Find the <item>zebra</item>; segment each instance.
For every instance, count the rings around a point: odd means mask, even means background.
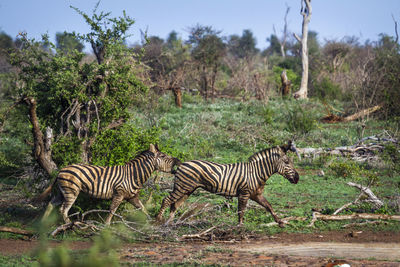
[[[180,164],[179,160],[159,151],[157,145],[150,144],[149,150],[143,152],[125,165],[104,167],[92,165],[80,164],[74,164],[61,169],[57,177],[54,181],[36,200],[42,200],[49,195],[54,184],[57,183],[61,193],[52,198],[46,210],[42,220],[48,217],[54,206],[61,204],[60,211],[66,224],[70,222],[68,212],[81,191],[94,198],[101,199],[113,199],[109,210],[110,212],[105,222],[109,226],[113,215],[123,200],[126,200],[134,206],[141,209],[149,217],[144,207],[139,198],[139,191],[155,169],[156,170],[173,173],[174,166]]]
[[[242,162],[230,164],[220,164],[207,161],[197,160],[188,161],[181,164],[176,171],[173,190],[167,197],[163,199],[162,205],[156,218],[158,222],[162,222],[163,214],[168,206],[170,206],[170,213],[169,218],[164,225],[168,225],[173,219],[176,211],[181,204],[198,188],[202,188],[209,192],[218,194],[229,198],[234,197],[238,197],[238,222],[239,226],[243,224],[243,215],[249,198],[264,207],[273,217],[280,227],[284,227],[284,222],[276,215],[270,204],[263,195],[264,187],[267,180],[273,173],[278,173],[286,178],[293,184],[297,184],[299,180],[299,174],[295,169],[292,161],[286,154],[288,150],[296,152],[295,144],[290,140],[287,144],[265,149],[251,156],[247,162]]]

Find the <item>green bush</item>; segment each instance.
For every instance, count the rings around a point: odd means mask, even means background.
[[[286,130],[293,133],[300,134],[307,134],[316,128],[316,121],[312,112],[305,109],[299,104],[295,104],[290,107],[286,105],[287,109],[286,124]]]
[[[391,171],[392,169],[395,173],[400,174],[400,153],[399,149],[396,145],[392,144],[386,144],[383,151],[382,158],[389,164]]]
[[[122,165],[135,157],[140,152],[148,149],[150,143],[157,144],[159,143],[159,138],[161,131],[161,129],[157,127],[153,127],[149,129],[143,129],[135,127],[133,124],[126,124],[118,129],[109,129],[102,132],[97,138],[96,142],[92,148],[92,164],[103,166]]]
[[[310,96],[314,96],[322,100],[329,100],[342,99],[342,93],[339,85],[336,84],[331,81],[328,77],[324,77],[321,82],[316,82],[312,88],[314,90],[310,90]]]
[[[359,164],[353,161],[348,160],[346,161],[337,161],[330,164],[329,167],[332,171],[336,177],[346,178],[350,178],[355,180],[356,181],[363,181],[371,184],[377,182],[378,178],[377,174],[371,170],[366,169],[366,168]]]
[[[274,66],[273,68],[274,78],[274,82],[278,85],[279,89],[281,85],[281,78],[280,76],[283,70],[286,69],[286,73],[287,77],[291,82],[291,87],[293,91],[293,88],[298,88],[300,85],[301,77],[298,75],[291,69],[283,68],[285,67]]]

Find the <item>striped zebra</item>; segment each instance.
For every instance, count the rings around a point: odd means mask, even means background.
[[[110,213],[106,220],[106,224],[110,224],[113,215],[123,200],[126,200],[137,208],[141,209],[147,214],[145,209],[139,198],[139,191],[150,176],[153,171],[157,170],[165,172],[173,172],[173,167],[180,164],[179,160],[159,151],[157,147],[150,143],[150,149],[143,152],[125,165],[105,167],[81,164],[76,164],[68,166],[62,169],[55,180],[36,200],[42,200],[49,195],[54,184],[57,183],[61,193],[54,197],[49,204],[43,217],[46,218],[50,213],[54,205],[62,204],[60,208],[61,213],[65,222],[69,224],[68,212],[81,191],[94,198],[103,199],[113,199],[110,208]]]
[[[262,206],[270,212],[276,222],[283,228],[284,224],[278,217],[273,210],[270,204],[263,195],[264,187],[267,180],[273,173],[279,173],[295,185],[299,179],[299,175],[295,169],[292,161],[286,154],[287,150],[296,151],[294,144],[290,140],[287,145],[273,147],[254,154],[249,158],[248,162],[229,164],[221,164],[199,160],[195,160],[182,163],[176,171],[173,191],[163,200],[161,208],[157,216],[157,221],[162,221],[163,214],[168,206],[170,206],[170,216],[166,223],[167,224],[172,220],[177,209],[197,188],[202,188],[207,191],[228,197],[238,197],[238,219],[239,225],[243,225],[243,215],[249,198]]]

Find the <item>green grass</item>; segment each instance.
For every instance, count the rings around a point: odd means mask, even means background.
[[[23,255],[10,256],[2,255],[0,253],[0,266],[14,267],[25,266],[31,266],[38,263],[37,260],[32,257]]]

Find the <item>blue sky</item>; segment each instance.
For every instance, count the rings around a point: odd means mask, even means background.
[[[188,27],[198,24],[210,26],[217,30],[221,30],[224,36],[235,34],[241,35],[244,29],[251,29],[257,40],[257,47],[264,50],[268,45],[265,39],[273,33],[274,24],[279,36],[283,28],[286,4],[291,8],[288,17],[288,27],[291,32],[300,33],[301,29],[302,17],[299,13],[300,7],[300,0],[288,0],[284,1],[272,0],[181,0],[101,0],[99,10],[112,12],[112,16],[120,16],[124,9],[129,16],[137,20],[130,32],[133,36],[127,41],[131,44],[140,41],[140,30],[147,30],[149,35],[155,35],[165,39],[172,30],[177,31],[182,38],[186,40]],[[368,39],[372,41],[377,40],[380,33],[384,33],[395,36],[392,14],[400,24],[400,0],[312,0],[313,13],[309,26],[311,30],[318,32],[319,40],[334,39],[339,40],[345,36],[356,36],[363,42]],[[86,33],[89,29],[82,17],[68,6],[74,6],[90,14],[98,0],[0,0],[0,30],[14,37],[21,31],[26,31],[31,38],[38,38],[44,33],[48,33],[53,41],[56,33],[64,31]]]

